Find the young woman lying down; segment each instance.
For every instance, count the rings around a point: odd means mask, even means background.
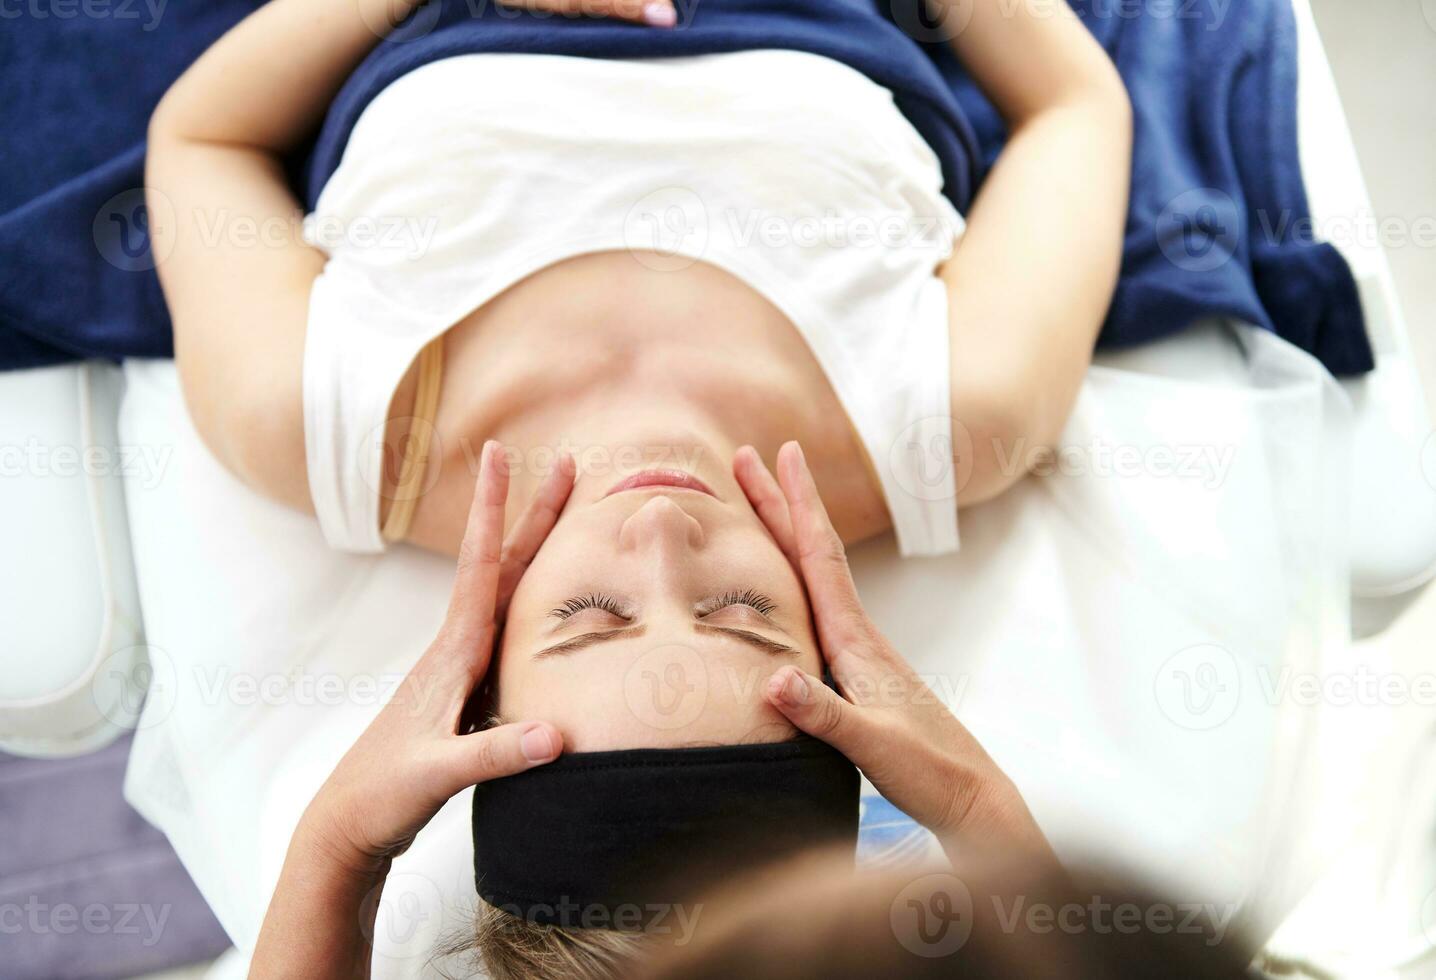
[[[788,665],[815,678],[828,666],[850,698],[783,535],[784,497],[762,463],[793,439],[807,460],[787,459],[790,480],[810,471],[835,530],[809,562],[841,556],[841,546],[892,530],[905,554],[936,553],[957,547],[957,509],[997,495],[1023,475],[1010,461],[1057,438],[1081,382],[1117,276],[1129,173],[1131,114],[1114,66],[1069,11],[966,0],[953,47],[1007,122],[1011,136],[964,220],[945,199],[937,160],[881,87],[841,63],[795,51],[763,50],[663,60],[616,61],[517,54],[456,56],[401,76],[363,112],[305,236],[282,161],[314,131],[344,79],[413,3],[391,0],[271,0],[203,55],[162,100],[151,123],[146,185],[177,218],[152,230],[189,412],[212,451],[253,489],[316,515],[330,544],[362,553],[398,540],[461,557],[461,584],[476,555],[460,553],[482,445],[502,443],[515,498],[537,501],[530,524],[509,527],[527,569],[504,603],[496,671],[483,704],[508,741],[468,772],[467,785],[518,768],[517,725],[542,723],[542,759],[641,749],[692,753],[694,746],[782,744],[795,725],[760,685],[730,691],[678,726],[634,710],[625,678],[648,676],[654,694],[681,689],[678,659],[730,675]],[[814,216],[851,233],[866,222],[906,231],[875,242],[843,234],[796,235]],[[349,233],[386,216],[416,232],[406,248]],[[635,8],[546,0],[544,8],[642,19]],[[463,787],[440,781],[420,810]],[[708,217],[700,242],[688,235],[695,210]],[[262,230],[256,238],[225,233],[240,221]],[[790,234],[764,232],[779,214]],[[400,848],[403,834],[367,845]]]

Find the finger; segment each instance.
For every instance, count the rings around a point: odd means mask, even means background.
[[[790,441],[780,449],[778,460],[780,486],[788,505],[799,567],[808,590],[821,645],[831,660],[871,637],[873,631],[860,602],[841,539],[831,524],[799,445]]]
[[[565,453],[560,455],[554,468],[545,478],[506,540],[502,552],[500,575],[496,600],[496,617],[502,618],[515,588],[554,526],[568,499],[574,484],[576,469],[573,457]]]
[[[559,15],[605,17],[630,21],[656,27],[674,27],[677,21],[677,13],[672,0],[499,0],[504,5]]]
[[[800,730],[825,742],[844,754],[861,769],[865,768],[863,759],[882,753],[881,734],[870,716],[844,699],[820,680],[793,666],[786,666],[770,676],[765,693],[766,700]]]
[[[746,497],[772,536],[794,567],[798,567],[798,554],[787,502],[778,483],[753,447],[744,445],[734,456],[734,474]]]
[[[554,726],[540,722],[507,724],[468,735],[456,736],[445,743],[443,762],[447,795],[452,795],[471,785],[519,773],[554,760],[562,751],[562,737]]]
[[[459,552],[454,590],[451,599],[446,625],[464,637],[472,637],[494,624],[501,559],[505,508],[509,478],[507,461],[498,441],[486,441],[481,454],[479,471],[464,538]]]

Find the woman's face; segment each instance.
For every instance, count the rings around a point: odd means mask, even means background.
[[[782,665],[792,663],[813,674],[822,672],[802,583],[730,475],[718,471],[698,478],[677,470],[645,470],[624,479],[580,477],[564,513],[516,589],[510,606],[498,663],[496,711],[505,720],[545,720],[559,727],[569,752],[780,741],[793,735],[793,728],[762,698],[767,679]]]

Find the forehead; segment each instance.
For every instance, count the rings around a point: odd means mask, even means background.
[[[774,657],[730,638],[653,633],[550,658],[532,658],[532,650],[505,649],[498,677],[498,711],[508,720],[549,720],[563,733],[566,751],[598,751],[606,749],[777,741],[792,736],[792,727],[763,697],[768,678],[783,664],[794,663],[814,673],[819,669],[816,652],[800,652],[792,657]]]

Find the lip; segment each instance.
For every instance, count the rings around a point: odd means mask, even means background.
[[[702,493],[717,498],[716,494],[707,484],[688,473],[679,470],[665,469],[650,469],[630,475],[616,484],[606,493],[605,497],[622,492],[652,488],[677,489]]]

